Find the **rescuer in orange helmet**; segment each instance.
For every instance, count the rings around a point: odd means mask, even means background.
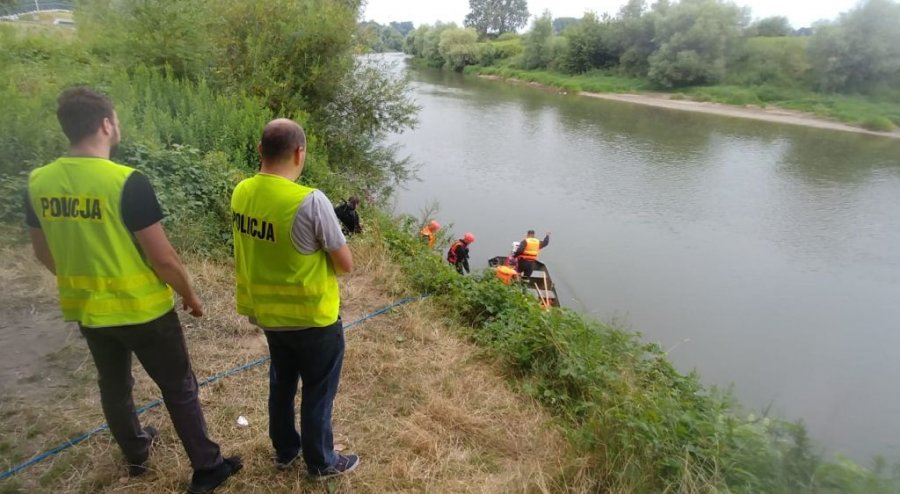
[[[426,241],[430,250],[434,246],[436,239],[435,233],[440,230],[441,227],[440,223],[435,220],[433,220],[421,229],[420,234],[420,238],[424,241]]]
[[[466,274],[470,272],[468,260],[469,258],[469,245],[475,241],[475,237],[471,232],[467,232],[462,239],[458,239],[452,244],[447,253],[447,259],[450,264],[454,265],[457,270],[460,274],[464,274],[463,271],[464,269]]]

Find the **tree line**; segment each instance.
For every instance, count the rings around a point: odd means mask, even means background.
[[[459,70],[469,65],[498,66],[530,70],[552,70],[567,74],[601,71],[646,79],[659,89],[728,83],[748,85],[771,84],[802,87],[825,92],[880,94],[897,100],[900,69],[900,3],[894,0],[864,0],[855,8],[832,21],[819,22],[811,28],[794,29],[785,17],[770,17],[751,22],[750,9],[725,0],[659,0],[650,5],[646,0],[631,0],[614,15],[589,13],[580,18],[553,18],[549,11],[535,17],[525,34],[517,35],[524,0],[517,2],[519,24],[508,21],[485,21],[492,17],[477,10],[487,4],[497,8],[498,2],[471,0],[472,12],[463,27],[441,23],[420,26],[405,36],[404,50],[429,64]]]

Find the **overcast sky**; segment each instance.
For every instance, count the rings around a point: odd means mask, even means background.
[[[381,24],[385,24],[391,21],[411,21],[417,26],[421,24],[432,24],[437,20],[461,24],[469,9],[467,0],[367,0],[364,16],[364,20],[373,20]],[[736,4],[751,7],[753,19],[779,15],[787,17],[794,28],[810,26],[814,21],[824,19],[835,19],[839,13],[852,9],[860,0],[736,0]],[[528,0],[529,13],[533,16],[538,15],[545,10],[550,10],[554,17],[581,17],[585,11],[591,10],[599,14],[606,12],[614,15],[627,0]]]

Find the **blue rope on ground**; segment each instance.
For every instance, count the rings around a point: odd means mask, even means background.
[[[0,482],[30,467],[62,452],[108,429],[108,424],[102,424],[92,430],[70,439],[61,444],[9,469],[0,474]],[[199,382],[199,386],[205,386],[216,382],[226,377],[251,369],[269,361],[270,357],[266,356],[229,370],[218,373]],[[344,330],[346,331],[368,320],[386,313],[392,309],[419,300],[424,299],[427,295],[416,297],[408,297],[388,305],[344,326]],[[138,416],[163,404],[162,400],[156,399],[136,409]]]

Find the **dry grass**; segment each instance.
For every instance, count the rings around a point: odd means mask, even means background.
[[[245,469],[217,492],[577,492],[579,465],[546,414],[534,402],[510,390],[501,370],[441,323],[439,315],[428,301],[410,304],[352,329],[347,335],[347,355],[334,415],[336,442],[361,455],[363,463],[354,475],[324,484],[306,481],[301,468],[282,473],[274,470],[267,432],[267,365],[226,378],[202,390],[201,395],[211,435],[222,444],[224,453],[243,455]],[[120,453],[108,434],[101,434],[0,484],[0,492],[125,492],[142,493],[183,492],[191,469],[163,408],[142,415],[142,423],[159,426],[163,435],[151,458],[152,471],[140,479],[125,479]],[[76,338],[67,348],[69,386],[50,397],[20,389],[21,398],[3,401],[0,412],[3,423],[0,441],[0,467],[6,467],[103,422],[96,388],[94,367],[80,338]],[[231,269],[221,263],[193,262],[188,265],[205,302],[208,315],[198,320],[183,319],[196,375],[201,378],[237,366],[266,354],[265,338],[233,310]],[[401,296],[403,283],[377,244],[354,238],[355,273],[342,279],[344,322],[351,322]],[[52,280],[38,273],[25,248],[10,248],[0,264],[0,275],[23,291],[15,300],[44,300],[39,310],[56,310],[45,306]],[[139,405],[157,397],[158,391],[140,367],[135,368],[135,400]],[[248,418],[251,426],[240,429],[235,421],[240,414]]]

